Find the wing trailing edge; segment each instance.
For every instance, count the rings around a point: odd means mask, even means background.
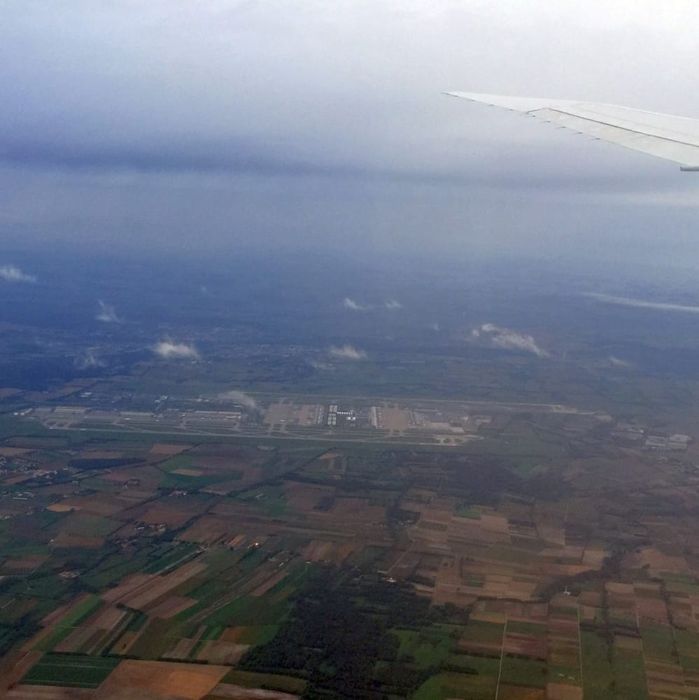
[[[444,94],[510,110],[541,119],[547,122],[637,151],[679,164],[683,171],[699,171],[699,119],[656,113],[623,106],[600,103],[540,98],[520,97],[464,92],[448,92]]]

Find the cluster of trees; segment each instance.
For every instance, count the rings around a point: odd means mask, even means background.
[[[339,571],[322,567],[297,596],[292,614],[275,638],[267,644],[252,649],[241,661],[241,667],[248,670],[298,676],[308,681],[307,697],[382,698],[389,694],[407,695],[438,669],[418,669],[398,657],[399,641],[389,631],[393,628],[419,628],[444,618],[450,612],[430,608],[428,601],[414,594],[409,587],[384,581],[378,577],[361,575],[355,570]],[[381,660],[389,663],[376,665]]]

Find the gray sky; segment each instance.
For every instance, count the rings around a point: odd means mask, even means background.
[[[439,255],[469,255],[472,251],[548,257],[575,256],[646,259],[692,266],[699,261],[699,174],[682,174],[673,165],[488,108],[441,96],[443,90],[467,90],[605,101],[699,117],[699,97],[693,68],[699,64],[699,5],[693,0],[527,0],[430,0],[222,0],[184,1],[4,0],[0,28],[0,233],[9,245],[70,241],[101,250],[115,246],[226,250],[316,246],[381,253],[429,251]]]

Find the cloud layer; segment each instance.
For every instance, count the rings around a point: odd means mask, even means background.
[[[240,0],[153,0],[146,3],[81,0],[47,3],[5,0],[0,29],[0,235],[23,243],[68,241],[108,247],[189,249],[194,227],[201,251],[294,248],[428,255],[468,258],[479,251],[554,257],[604,250],[606,257],[684,260],[699,255],[694,212],[683,203],[698,202],[694,180],[651,158],[573,136],[505,113],[441,96],[443,90],[470,90],[605,101],[680,114],[699,115],[699,98],[689,66],[699,64],[699,4],[692,0],[617,0],[613,2],[522,0],[337,0],[332,3]]]

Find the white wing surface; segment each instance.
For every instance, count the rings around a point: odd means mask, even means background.
[[[448,92],[449,95],[504,108],[538,118],[565,128],[679,164],[682,170],[699,171],[699,119],[657,113],[616,105],[568,100],[516,97],[463,92]]]

